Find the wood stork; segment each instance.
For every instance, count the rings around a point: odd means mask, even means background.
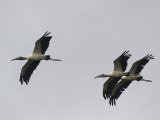
[[[143,58],[139,60],[134,63],[129,71],[129,72],[126,76],[122,76],[121,79],[121,81],[116,85],[112,91],[111,97],[109,101],[110,105],[116,105],[116,101],[122,93],[132,82],[133,81],[139,81],[152,82],[151,80],[147,80],[143,79],[143,76],[139,74],[144,67],[149,61],[149,60],[154,59],[154,56],[150,54],[147,55]]]
[[[132,56],[129,54],[129,51],[125,51],[116,59],[115,59],[113,63],[114,63],[114,70],[109,74],[102,74],[94,78],[100,78],[109,77],[109,78],[103,85],[103,95],[104,99],[108,98],[106,99],[110,98],[112,91],[112,90],[116,84],[117,84],[121,77],[127,74],[127,73],[124,72],[126,69],[128,62],[127,64],[128,59]]]
[[[20,76],[20,80],[19,80],[21,83],[22,85],[24,81],[27,85],[28,83],[30,78],[33,72],[39,64],[41,60],[47,60],[58,61],[62,61],[58,59],[53,59],[49,56],[51,55],[44,55],[46,51],[49,46],[49,43],[52,37],[53,36],[47,36],[51,33],[47,31],[41,38],[36,41],[34,49],[32,53],[33,54],[28,55],[30,56],[24,57],[20,57],[13,59],[12,58],[12,62],[14,60],[28,60],[24,66],[22,67]]]

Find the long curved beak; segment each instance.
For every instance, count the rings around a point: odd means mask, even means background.
[[[18,60],[18,58],[15,58],[10,61]]]
[[[99,78],[100,78],[100,75],[99,75],[95,77],[94,78],[94,79]]]
[[[95,77],[94,76],[94,80],[96,78],[101,78],[108,77],[108,76],[104,74],[100,74],[102,75],[99,75]]]

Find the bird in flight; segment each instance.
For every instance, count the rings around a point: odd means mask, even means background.
[[[110,105],[116,105],[116,101],[126,88],[128,88],[128,87],[132,82],[133,81],[139,81],[152,82],[151,80],[147,80],[143,79],[143,76],[141,75],[140,74],[141,71],[144,67],[149,61],[149,60],[154,59],[154,56],[150,54],[147,55],[141,59],[133,63],[133,64],[127,75],[125,75],[121,77],[121,81],[113,88],[110,100],[109,101]]]
[[[111,96],[112,90],[114,87],[118,82],[121,78],[123,76],[129,73],[125,73],[126,68],[128,64],[127,62],[128,60],[131,56],[131,54],[129,54],[129,51],[125,51],[116,59],[115,59],[113,63],[114,63],[114,68],[112,72],[108,74],[102,74],[94,78],[102,78],[109,77],[107,81],[104,83],[103,88],[103,95],[104,99],[109,99]]]
[[[27,85],[28,83],[30,78],[33,72],[39,64],[41,60],[46,60],[59,61],[63,61],[59,59],[53,59],[49,56],[51,55],[44,55],[46,51],[49,46],[49,43],[52,37],[53,36],[49,36],[50,32],[47,31],[41,38],[36,41],[35,46],[33,51],[29,56],[25,57],[20,57],[13,59],[12,60],[12,61],[17,60],[28,60],[24,66],[23,66],[21,70],[19,82],[20,81],[22,85],[24,81]]]

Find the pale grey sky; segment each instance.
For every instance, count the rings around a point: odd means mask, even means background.
[[[5,120],[92,120],[144,120],[159,119],[160,101],[159,87],[160,81],[158,78],[160,62],[160,9],[160,1],[156,0],[16,0],[12,1],[6,0],[0,0],[0,13],[1,17],[0,22],[0,38],[1,42],[0,47],[1,54],[0,71],[0,119]],[[133,62],[143,57],[148,53],[152,53],[156,59],[149,62],[141,73],[145,78],[153,81],[152,83],[134,82],[121,96],[118,100],[116,107],[110,107],[107,101],[102,98],[102,87],[106,79],[92,79],[98,74],[111,72],[113,68],[113,60],[119,56],[125,50],[129,50],[132,55],[127,70],[129,69]],[[20,61],[11,62],[10,60],[15,57],[28,55],[33,49],[35,41],[43,35],[48,30],[53,36],[49,48],[46,54],[50,54],[54,58],[64,59],[62,63],[58,62],[42,61],[32,76],[28,86],[25,85],[21,86],[19,80],[19,75],[22,67],[26,62]]]

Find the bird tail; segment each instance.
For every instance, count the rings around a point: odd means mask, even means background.
[[[139,81],[151,82],[153,81],[149,80],[142,79]]]

